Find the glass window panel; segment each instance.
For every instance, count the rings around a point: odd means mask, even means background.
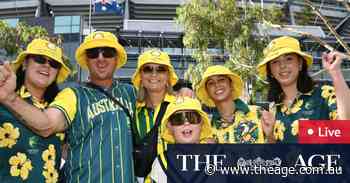
[[[71,34],[72,33],[79,33],[80,31],[80,26],[72,26]]]
[[[59,26],[55,27],[54,33],[71,33],[71,28],[68,26]]]
[[[69,16],[59,16],[55,17],[55,26],[65,25],[69,25],[71,21],[71,17]]]
[[[80,16],[72,16],[72,25],[80,25]]]

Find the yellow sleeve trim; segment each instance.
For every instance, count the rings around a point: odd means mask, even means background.
[[[65,116],[68,123],[69,125],[73,121],[77,110],[77,99],[76,95],[72,89],[71,88],[67,88],[58,93],[58,94],[50,105],[50,107],[53,107],[58,109],[63,112]]]

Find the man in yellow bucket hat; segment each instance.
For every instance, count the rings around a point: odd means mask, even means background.
[[[264,137],[260,121],[258,117],[258,111],[256,106],[249,106],[239,99],[242,93],[243,83],[240,77],[224,66],[220,65],[216,65],[212,66],[209,66],[204,73],[196,91],[196,94],[202,103],[210,108],[209,112],[212,116],[212,124],[214,133],[219,143],[264,143]]]
[[[56,132],[67,131],[67,142],[69,146],[68,157],[65,168],[66,182],[77,182],[92,183],[96,182],[121,183],[127,183],[134,182],[131,130],[130,125],[131,119],[134,114],[136,99],[135,90],[131,85],[119,83],[112,78],[115,70],[123,66],[126,62],[127,56],[123,47],[119,44],[118,40],[112,33],[106,32],[94,32],[87,36],[76,51],[76,60],[83,69],[88,69],[90,82],[86,84],[72,86],[62,90],[51,104],[49,108],[43,111],[38,110],[21,102],[16,96],[10,103],[10,108],[18,113],[24,120],[25,125],[37,130],[40,135],[47,136]],[[111,96],[119,101],[119,104],[115,103],[103,92],[107,92]]]
[[[350,103],[343,99],[348,99],[350,95],[349,89],[342,74],[340,65],[345,56],[340,53],[335,51],[322,55],[322,60],[323,66],[331,76],[334,86],[326,85],[316,84],[309,75],[307,70],[311,68],[313,60],[312,56],[302,51],[298,40],[294,38],[286,36],[282,36],[271,41],[264,51],[264,58],[257,68],[261,77],[267,79],[269,83],[268,101],[273,103],[272,110],[270,114],[263,115],[263,118],[277,118],[271,123],[263,123],[263,128],[266,135],[273,141],[279,141],[287,143],[296,143],[298,140],[298,127],[299,119],[321,119],[325,120],[344,119],[350,119]]]
[[[38,109],[43,110],[47,108],[49,103],[53,101],[58,92],[57,83],[63,82],[70,75],[70,70],[62,60],[62,50],[54,44],[44,39],[35,39],[30,42],[25,51],[21,52],[17,57],[16,61],[12,63],[13,72],[8,62],[4,66],[0,66],[0,74],[5,77],[0,79],[0,163],[0,178],[2,182],[20,182],[24,181],[33,183],[40,182],[57,181],[61,157],[61,144],[63,139],[59,138],[64,134],[53,134],[45,138],[37,134],[38,130],[28,128],[22,124],[21,117],[12,111],[6,108],[11,105],[13,100],[21,100]],[[4,93],[5,91],[11,94]]]

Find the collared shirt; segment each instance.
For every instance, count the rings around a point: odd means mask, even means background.
[[[136,106],[137,114],[136,112],[137,118],[137,130],[141,139],[152,129],[154,125],[160,109],[161,104],[157,105],[153,110],[153,108],[149,108],[147,107],[145,102],[137,102]],[[169,102],[175,101],[175,96],[168,94],[166,94],[163,101],[171,103]]]
[[[64,113],[69,124],[67,131],[67,141],[70,147],[68,152],[68,156],[65,169],[66,182],[83,183],[130,183],[134,182],[133,160],[132,153],[132,145],[130,120],[121,107],[104,94],[96,89],[82,85],[67,88],[60,92],[53,103],[49,105],[60,110]],[[136,99],[135,90],[131,85],[114,82],[109,92],[134,115]]]
[[[285,143],[297,143],[298,139],[299,120],[303,119],[306,120],[333,120],[337,118],[336,96],[335,95],[334,87],[327,85],[317,86],[311,91],[307,93],[300,93],[294,101],[289,107],[283,104],[277,104],[275,108],[276,112],[276,121],[275,126],[273,132],[276,140]]]
[[[136,107],[137,107],[137,111],[136,116],[137,114],[137,121],[136,119],[137,125],[137,131],[139,132],[139,136],[142,138],[152,129],[154,125],[160,109],[161,104],[157,105],[155,109],[147,108],[146,103],[144,102],[137,102]],[[166,144],[162,139],[160,135],[158,135],[157,150],[158,153],[163,152],[166,148]],[[176,100],[176,98],[174,95],[166,94],[163,100],[163,102],[172,102]],[[160,134],[162,125],[159,125],[158,134]]]
[[[57,182],[58,178],[58,170],[60,165],[61,153],[61,140],[62,134],[58,135],[56,134],[45,138],[38,135],[22,124],[20,120],[3,106],[0,105],[0,182],[5,183],[29,182],[33,183],[42,182]],[[48,103],[44,101],[40,101],[31,95],[23,85],[16,93],[27,102],[41,109],[45,109]]]
[[[217,108],[212,108],[209,112],[212,117],[211,121],[214,133],[219,143],[264,143],[264,137],[263,132],[258,114],[258,107],[251,105],[249,106],[239,99],[235,99],[233,103],[235,108],[235,111],[233,116],[234,120],[232,124],[226,127],[223,127],[221,117]]]

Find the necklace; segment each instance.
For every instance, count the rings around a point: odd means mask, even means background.
[[[219,121],[220,125],[220,128],[226,128],[233,124],[234,123],[233,118],[234,120],[234,116],[232,115],[228,116],[222,116]]]

